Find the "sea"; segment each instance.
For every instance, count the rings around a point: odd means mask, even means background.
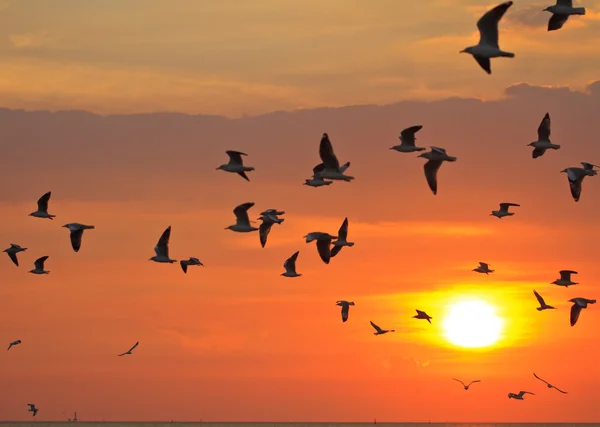
[[[76,427],[72,424],[84,424],[84,427],[118,427],[373,427],[375,423],[292,423],[288,422],[284,423],[245,423],[241,422],[229,423],[207,422],[106,422],[102,421],[96,422],[64,422],[0,422],[0,427]],[[600,423],[382,423],[376,423],[377,426],[392,427],[504,427],[600,427]]]

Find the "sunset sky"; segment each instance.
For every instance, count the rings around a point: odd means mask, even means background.
[[[585,0],[586,16],[571,18],[559,32],[546,32],[548,2],[516,1],[501,23],[500,45],[517,57],[493,60],[491,77],[460,49],[478,42],[475,21],[497,2],[449,0],[406,1],[394,0],[95,0],[0,0],[0,122],[4,184],[1,197],[0,251],[13,243],[26,247],[18,268],[0,252],[0,342],[24,341],[0,357],[0,419],[30,421],[26,403],[38,405],[37,421],[65,420],[77,410],[80,420],[329,421],[366,422],[420,421],[591,422],[600,419],[598,380],[600,305],[588,306],[574,327],[569,326],[570,297],[599,298],[600,177],[586,177],[580,202],[573,202],[563,169],[583,162],[600,163],[598,132],[600,105],[600,1]],[[488,302],[505,325],[497,343],[477,350],[458,347],[445,339],[443,324],[454,303],[475,300]],[[445,147],[458,161],[440,167],[437,196],[432,195],[423,176],[423,158],[391,151],[402,128],[422,124],[416,145]],[[350,161],[353,180],[315,189],[301,185],[317,163],[321,133],[328,132],[340,162]],[[284,224],[274,226],[264,250],[256,233],[242,234],[223,229],[234,222],[233,207],[252,201],[251,220],[270,207],[286,211]],[[325,265],[302,236],[315,230],[335,234],[346,216],[349,220],[349,240],[356,242]],[[171,258],[198,257],[206,267],[190,267],[185,276],[179,266],[149,262],[159,236],[171,224]],[[563,146],[533,161],[530,144],[546,111],[552,116],[552,141]],[[251,181],[214,169],[227,161],[225,149],[246,152]],[[96,229],[85,232],[80,252],[72,252],[65,223],[94,224]],[[45,191],[52,191],[49,210],[55,221],[28,217]],[[577,270],[576,285],[567,289],[550,284],[562,269]],[[298,278],[281,278],[284,260],[299,249]],[[488,215],[501,202],[519,203],[514,216],[500,220]],[[33,261],[45,254],[50,275],[32,276]],[[354,301],[348,322],[342,323],[336,300]],[[535,289],[558,310],[536,311]],[[562,395],[533,378],[533,371],[570,393]],[[483,380],[466,392],[451,377]],[[470,271],[482,260],[496,271],[487,276]],[[536,393],[522,402],[506,398],[522,389]],[[369,321],[397,332],[375,337]],[[433,316],[432,324],[412,318],[418,308]],[[137,341],[141,343],[131,356],[115,357]]]

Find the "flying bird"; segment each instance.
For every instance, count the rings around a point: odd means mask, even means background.
[[[585,299],[587,298],[576,297],[578,298],[573,298],[568,301],[574,303],[571,308],[570,315],[570,326],[574,326],[577,322],[582,309],[587,308],[588,304],[595,304],[597,300]]]
[[[552,149],[556,150],[560,149],[560,145],[552,143],[550,139],[551,131],[551,120],[549,114],[550,113],[546,113],[540,124],[538,128],[538,140],[530,143],[527,145],[534,147],[532,154],[533,159],[541,156],[545,153],[547,149]]]
[[[348,226],[348,218],[346,217],[338,231],[338,235],[337,240],[333,242],[333,247],[331,250],[331,258],[335,257],[341,250],[345,246],[351,247],[354,246],[354,242],[347,242]]]
[[[491,68],[490,59],[500,57],[514,58],[516,54],[500,50],[498,42],[498,26],[499,22],[507,10],[513,3],[513,1],[507,1],[498,5],[484,14],[476,24],[480,34],[480,39],[478,45],[467,47],[459,53],[467,53],[471,54],[480,66],[489,74],[491,74]]]
[[[416,138],[415,134],[422,129],[423,125],[416,125],[407,128],[401,131],[399,138],[402,144],[391,147],[390,150],[394,150],[403,153],[409,153],[427,150],[423,147],[416,147],[415,144]]]
[[[28,250],[26,249],[28,248],[23,248],[17,244],[13,244],[11,243],[9,248],[6,249],[2,252],[6,252],[9,257],[13,262],[16,266],[19,266],[17,255],[17,253]]]
[[[307,238],[306,239],[306,243],[309,243],[316,239],[316,244],[319,255],[322,260],[325,264],[329,264],[331,256],[331,248],[332,240],[338,236],[333,236],[327,233],[319,232],[312,232],[303,237]]]
[[[259,227],[259,236],[261,247],[265,247],[267,240],[269,234],[274,223],[275,224],[280,224],[286,219],[278,218],[276,214],[263,214],[258,219],[263,221]]]
[[[261,216],[269,216],[267,215],[276,216],[284,215],[286,211],[282,211],[275,209],[268,209],[260,213]]]
[[[517,394],[513,393],[508,393],[508,398],[512,398],[518,400],[524,400],[524,395],[527,394],[535,395],[536,394],[526,391],[521,391]]]
[[[51,220],[56,216],[48,213],[48,206],[49,200],[51,196],[51,190],[40,197],[37,202],[37,206],[38,206],[37,210],[28,215],[39,218],[47,218]]]
[[[444,161],[455,162],[458,158],[447,155],[446,150],[438,147],[431,147],[431,151],[422,154],[418,156],[428,159],[429,161],[425,163],[424,167],[425,177],[430,188],[435,196],[437,193],[437,174],[439,169]]]
[[[492,273],[496,270],[493,270],[489,269],[489,264],[483,262],[479,262],[479,266],[476,268],[472,270],[472,271],[485,274],[487,275],[490,273]]]
[[[583,7],[573,7],[573,0],[557,0],[556,4],[545,8],[543,11],[547,11],[553,13],[548,22],[547,31],[553,31],[561,29],[571,15],[585,15],[587,10]]]
[[[285,261],[283,266],[285,270],[285,272],[281,274],[281,276],[288,277],[298,277],[302,275],[296,272],[296,263],[299,253],[299,251],[297,251]]]
[[[386,330],[382,329],[374,323],[371,320],[370,323],[372,326],[376,331],[374,334],[375,335],[381,335],[390,332],[395,332],[395,330]]]
[[[16,340],[11,342],[10,341],[7,351],[11,349],[12,347],[18,345],[19,343],[20,345],[22,341],[20,340]]]
[[[246,180],[250,181],[248,177],[245,172],[255,171],[255,167],[248,167],[243,165],[243,161],[242,156],[247,156],[247,154],[239,151],[228,150],[226,153],[229,157],[229,163],[220,165],[216,170],[223,170],[227,172],[236,173]]]
[[[35,404],[26,404],[29,406],[28,411],[31,412],[32,412],[32,416],[36,416],[39,409],[37,408],[36,408]]]
[[[33,269],[28,272],[35,274],[49,274],[50,272],[51,271],[44,270],[44,265],[45,261],[50,257],[48,256],[43,256],[34,261],[34,269]]]
[[[540,305],[540,307],[535,308],[539,311],[542,311],[548,309],[555,309],[555,307],[546,304],[546,303],[542,296],[535,290],[533,292],[536,298]]]
[[[355,178],[344,174],[345,171],[350,165],[349,161],[341,167],[337,157],[334,152],[332,144],[327,133],[324,133],[321,139],[319,149],[319,154],[322,162],[313,168],[313,174],[314,178],[350,181]]]
[[[187,270],[188,266],[204,266],[202,262],[197,258],[193,257],[191,257],[187,260],[182,260],[180,261],[180,265],[184,273],[187,273]]]
[[[342,321],[342,322],[346,322],[348,320],[349,312],[349,307],[356,305],[354,304],[356,303],[343,300],[341,300],[336,302],[336,305],[342,307],[341,311]],[[373,325],[372,321],[371,324]]]
[[[123,353],[119,354],[118,355],[118,356],[131,355],[133,350],[139,345],[139,341],[138,341],[127,351]]]
[[[95,229],[95,225],[87,225],[76,223],[70,223],[62,226],[70,230],[70,238],[72,247],[75,252],[78,252],[81,246],[82,237],[84,230]]]
[[[255,202],[248,202],[240,205],[236,207],[233,211],[236,218],[236,223],[225,228],[225,230],[229,229],[235,232],[249,232],[258,230],[258,228],[251,226],[248,214],[249,209],[254,206]]]
[[[519,204],[511,203],[500,203],[500,206],[499,210],[492,210],[491,214],[489,215],[496,217],[500,219],[506,216],[511,216],[515,214],[513,212],[509,212],[509,207],[513,206],[517,207],[521,207],[520,206]]]
[[[178,261],[169,258],[169,243],[171,231],[171,226],[168,226],[161,236],[154,249],[156,255],[148,259],[160,263],[174,263]]]
[[[593,169],[596,168],[600,168],[600,166],[596,165],[586,162],[580,162],[583,166],[585,170],[587,170],[591,172],[590,175],[597,175],[597,170]]]
[[[546,383],[548,388],[553,388],[560,392],[564,394],[566,394],[568,393],[560,389],[549,383],[535,374],[535,373],[532,374],[539,380],[545,383]]]
[[[417,309],[416,311],[418,315],[412,316],[413,318],[427,320],[431,325],[431,321],[432,317],[430,316],[425,312]]]
[[[333,183],[333,181],[327,181],[321,178],[314,178],[314,177],[311,179],[306,179],[304,184],[302,185],[306,185],[311,187],[316,188],[329,185]]]
[[[561,270],[560,272],[559,270],[560,278],[550,283],[555,285],[568,287],[569,286],[578,284],[578,282],[573,282],[571,279],[571,274],[579,274],[575,271],[569,270]]]
[[[463,385],[464,389],[464,390],[468,390],[471,385],[471,384],[480,382],[482,380],[474,380],[469,383],[465,385],[465,383],[458,379],[454,378],[451,378],[454,380],[459,382]]]
[[[575,202],[578,202],[580,198],[582,189],[582,183],[583,179],[587,176],[592,176],[597,175],[597,171],[593,169],[594,165],[583,162],[584,168],[574,167],[566,168],[561,171],[561,173],[566,173],[567,175],[571,194]]]

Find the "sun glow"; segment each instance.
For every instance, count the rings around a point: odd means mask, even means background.
[[[443,328],[445,331],[445,337],[452,343],[460,347],[473,348],[477,348],[491,346],[499,340],[503,327],[503,323],[502,319],[496,316],[494,307],[480,300],[467,301],[459,302],[453,305],[443,322]]]

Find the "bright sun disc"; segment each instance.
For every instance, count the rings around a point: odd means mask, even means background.
[[[454,304],[451,308],[443,323],[446,338],[452,343],[458,346],[470,348],[486,347],[496,343],[500,337],[503,325],[503,320],[496,316],[494,307],[482,301],[466,301]]]

